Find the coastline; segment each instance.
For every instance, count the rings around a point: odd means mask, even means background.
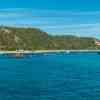
[[[32,51],[28,50],[18,50],[16,51],[0,51],[0,54],[18,54],[16,53],[20,54],[18,53],[25,54],[34,54],[47,53],[100,53],[100,50],[36,50]]]

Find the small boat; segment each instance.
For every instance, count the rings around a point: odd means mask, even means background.
[[[19,58],[25,57],[24,56],[24,51],[22,50],[17,50],[15,54],[14,53],[14,57]]]
[[[14,55],[16,58],[20,58],[24,57],[24,54],[23,53],[17,53]]]

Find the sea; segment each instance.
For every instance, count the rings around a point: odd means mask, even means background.
[[[11,55],[0,55],[0,100],[100,100],[100,54],[98,53],[74,53],[66,54],[62,53],[56,54],[57,53],[52,53],[50,54],[39,54],[25,55],[25,56],[21,58],[17,58]]]

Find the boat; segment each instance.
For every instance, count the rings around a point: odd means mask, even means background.
[[[21,58],[24,57],[24,51],[22,50],[17,50],[15,54],[13,55],[17,58]]]

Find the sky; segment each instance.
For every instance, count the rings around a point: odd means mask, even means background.
[[[93,37],[100,38],[100,0],[0,0],[0,25],[8,26],[27,27],[32,27],[39,28],[44,31],[48,32],[48,34],[57,35],[75,35],[80,36]]]

